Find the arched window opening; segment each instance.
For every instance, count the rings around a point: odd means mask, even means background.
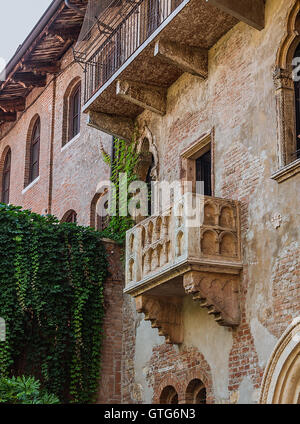
[[[5,158],[4,163],[2,178],[2,189],[1,202],[4,203],[8,204],[9,202],[10,183],[11,165],[11,150],[9,149],[6,154]]]
[[[203,383],[200,379],[194,379],[188,384],[186,392],[186,404],[206,404],[206,389]]]
[[[296,151],[291,153],[292,157],[291,159],[294,160],[300,158],[300,79],[298,74],[296,74],[294,80],[295,96],[296,128]],[[297,66],[299,65],[300,61],[300,44],[299,44],[295,51],[294,58],[299,58],[297,62]]]
[[[37,119],[37,120],[33,128],[31,139],[30,150],[30,164],[29,183],[33,182],[39,175],[39,168],[40,146],[40,119]]]
[[[69,100],[69,140],[70,140],[76,136],[80,131],[80,123],[81,101],[81,83],[80,83],[78,84],[77,84],[72,93]]]
[[[70,211],[66,212],[61,221],[61,222],[68,223],[77,223],[77,213],[73,210],[68,210]]]
[[[178,394],[174,387],[172,386],[166,386],[163,390],[160,396],[160,404],[178,404]]]

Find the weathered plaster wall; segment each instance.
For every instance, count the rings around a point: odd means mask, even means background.
[[[205,357],[211,372],[214,402],[257,402],[264,366],[276,341],[293,318],[299,315],[299,294],[300,290],[299,253],[300,174],[280,184],[269,178],[278,168],[277,128],[274,84],[272,74],[277,52],[286,30],[288,12],[295,0],[266,0],[266,27],[261,33],[240,22],[209,51],[209,78],[204,81],[185,73],[168,91],[166,115],[162,117],[148,111],[139,116],[141,127],[146,123],[153,135],[160,157],[160,180],[172,181],[181,177],[180,153],[204,134],[214,128],[215,134],[215,196],[240,200],[242,204],[242,228],[244,267],[240,293],[242,318],[241,326],[232,331],[222,329],[208,316],[206,311],[201,311],[186,299],[184,311],[184,345],[179,349],[183,351],[192,347]],[[146,340],[153,344],[153,354],[150,360],[148,354],[135,363],[135,374],[147,393],[146,384],[157,388],[161,377],[156,367],[165,360],[164,346],[155,341],[154,330],[144,325],[143,331],[137,331],[135,345],[139,346]],[[151,379],[140,381],[145,367],[152,369]],[[170,360],[179,361],[182,354],[174,346]],[[278,213],[282,218],[280,225],[275,224]],[[158,396],[154,389],[154,399]]]

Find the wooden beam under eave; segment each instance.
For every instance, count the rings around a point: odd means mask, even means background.
[[[17,118],[17,116],[16,112],[1,112],[0,110],[0,121],[7,122],[15,122]]]
[[[127,101],[131,102],[143,108],[151,111],[160,115],[165,115],[166,111],[166,89],[164,88],[150,85],[124,80],[118,80],[116,87],[116,95],[122,98]]]
[[[159,58],[166,62],[171,64],[177,67],[183,71],[200,77],[206,79],[208,75],[208,50],[196,47],[191,47],[186,45],[168,41],[166,40],[158,40],[155,45],[154,52],[154,56]]]
[[[261,31],[265,26],[265,7],[264,0],[206,0],[208,4],[214,5],[229,14],[251,26]]]
[[[13,81],[21,83],[25,86],[28,87],[45,87],[46,85],[46,76],[44,75],[38,75],[31,72],[18,72],[20,73],[16,73],[13,77]]]
[[[1,99],[0,100],[0,107],[3,111],[8,112],[14,112],[18,111],[20,112],[25,110],[26,106],[26,102],[25,98],[17,97],[19,98]]]
[[[99,112],[90,111],[88,115],[88,125],[101,131],[116,137],[120,138],[131,141],[134,130],[134,123],[132,119],[127,117],[116,115],[111,115]]]
[[[30,71],[35,74],[43,74],[47,73],[52,74],[58,73],[60,70],[60,63],[58,62],[41,63],[43,62],[39,63],[27,63],[23,65],[22,70],[25,71]]]

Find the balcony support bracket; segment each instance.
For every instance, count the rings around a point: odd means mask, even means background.
[[[166,89],[163,87],[149,85],[123,80],[117,80],[116,92],[117,96],[122,98],[127,101],[131,102],[143,108],[151,111],[160,115],[165,115],[166,111]]]
[[[186,45],[168,41],[164,40],[158,40],[155,45],[154,52],[154,56],[159,58],[166,62],[176,66],[183,71],[202,78],[206,79],[208,75],[208,50],[203,48],[195,47],[191,47]]]
[[[111,115],[103,113],[96,112],[91,110],[89,113],[88,125],[99,130],[109,134],[113,136],[127,140],[131,140],[134,130],[134,123],[132,119],[127,117],[116,115]]]
[[[217,7],[229,14],[251,26],[258,30],[262,30],[265,25],[265,9],[264,0],[206,0],[208,3]]]
[[[165,337],[168,344],[181,344],[183,341],[183,330],[182,307],[182,297],[171,297],[155,296],[144,294],[135,298],[137,311],[145,314],[145,320],[151,321],[152,327],[159,329],[159,335]]]
[[[193,299],[199,302],[200,306],[208,309],[208,313],[214,316],[214,318],[218,324],[222,326],[233,327],[239,325],[240,321],[239,294],[239,283],[240,277],[236,275],[208,272],[190,271],[184,275],[183,282],[186,293],[193,295]]]

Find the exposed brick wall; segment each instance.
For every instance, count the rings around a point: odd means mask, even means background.
[[[122,264],[120,257],[122,253],[120,248],[117,244],[107,241],[105,242],[109,263],[109,276],[105,282],[104,294],[105,312],[105,316],[103,326],[104,340],[102,350],[100,389],[98,394],[97,403],[106,404],[121,403],[122,395],[121,383],[122,361],[122,339],[123,333],[122,329],[123,325],[122,318],[124,278]]]
[[[300,260],[300,249],[299,244],[295,242],[283,249],[280,253],[273,268],[272,283],[272,307],[269,312],[269,317],[265,323],[270,331],[277,337],[280,337],[294,318],[299,317],[300,313]]]
[[[153,355],[148,365],[149,369],[147,375],[148,385],[152,385],[154,390],[153,403],[160,403],[160,397],[163,389],[169,385],[174,387],[178,394],[178,402],[183,404],[186,403],[187,391],[188,384],[194,379],[198,379],[202,381],[206,389],[206,402],[209,404],[214,402],[211,372],[209,365],[203,355],[197,349],[191,348],[183,348],[183,350],[178,351],[177,347],[165,344],[153,348]]]

